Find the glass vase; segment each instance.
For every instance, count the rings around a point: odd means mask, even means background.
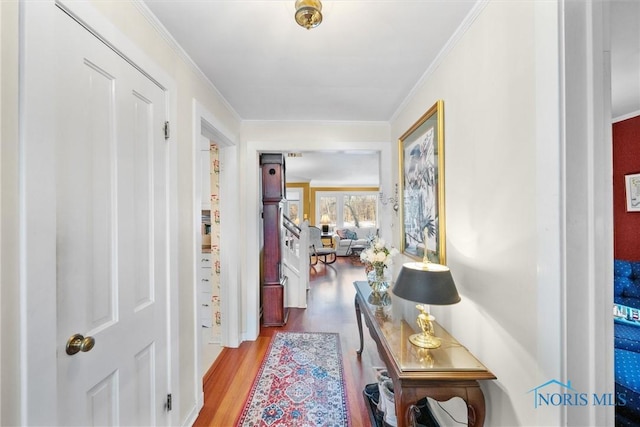
[[[386,293],[390,286],[389,282],[385,275],[385,267],[375,266],[367,275],[368,282],[374,294],[381,294]]]

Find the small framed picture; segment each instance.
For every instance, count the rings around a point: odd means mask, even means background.
[[[627,211],[630,212],[640,212],[640,173],[636,174],[630,174],[625,176],[626,197]]]

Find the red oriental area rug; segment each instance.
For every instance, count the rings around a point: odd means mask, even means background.
[[[237,424],[241,426],[323,426],[340,427],[349,425],[342,361],[338,333],[277,332],[271,342]]]

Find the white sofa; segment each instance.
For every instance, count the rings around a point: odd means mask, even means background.
[[[366,246],[369,242],[369,238],[376,235],[378,231],[376,227],[363,227],[359,228],[355,227],[345,227],[334,230],[333,243],[337,256],[348,256],[351,252],[351,247],[357,245]],[[341,237],[341,235],[349,234],[342,231],[347,230],[356,233],[356,240]]]

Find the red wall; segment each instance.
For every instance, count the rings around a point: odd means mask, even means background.
[[[625,174],[640,173],[640,115],[632,118],[613,124],[613,187],[614,209],[614,258],[619,259],[640,261],[640,212],[626,212],[626,205]]]

